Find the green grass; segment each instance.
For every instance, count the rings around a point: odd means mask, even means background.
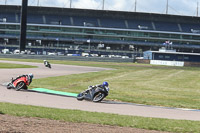
[[[200,68],[190,68],[168,67],[160,67],[156,66],[144,65],[139,66],[138,64],[124,63],[93,63],[83,64],[86,62],[79,62],[76,64],[95,66],[115,68],[115,70],[88,73],[80,74],[76,74],[68,76],[52,77],[43,79],[39,79],[35,80],[31,86],[31,88],[39,87],[68,92],[78,93],[87,88],[87,86],[101,83],[104,81],[108,81],[110,85],[110,94],[106,99],[128,102],[150,105],[165,106],[170,107],[189,108],[200,109],[200,81],[199,83],[200,75]]]
[[[152,130],[164,131],[180,133],[187,133],[192,132],[192,133],[196,132],[196,133],[200,131],[200,121],[172,120],[166,119],[152,118],[138,117],[121,115],[111,114],[93,112],[89,112],[76,110],[69,110],[61,109],[49,108],[33,106],[21,105],[12,104],[8,103],[0,103],[0,113],[3,114],[13,115],[17,116],[32,117],[46,118],[54,120],[60,120],[69,122],[86,123],[92,123],[96,124],[109,125],[125,127],[139,128],[143,129]]]
[[[19,64],[5,63],[0,63],[0,69],[9,69],[22,68],[36,68],[36,66],[25,65]]]
[[[76,74],[64,76],[56,77],[57,78],[52,77],[39,79],[34,79],[30,87],[31,88],[46,88],[61,91],[76,93],[78,93],[84,90],[90,85],[100,84],[104,81],[108,81],[110,85],[110,93],[107,99],[141,104],[162,106],[183,108],[187,108],[200,109],[200,81],[199,83],[200,75],[200,68],[190,67],[175,67],[159,66],[139,64],[129,63],[121,63],[99,62],[71,61],[62,61],[50,60],[51,63],[71,65],[91,66],[113,68],[114,70],[95,72],[80,74]],[[42,60],[38,60],[16,59],[20,61],[43,62]]]
[[[114,70],[71,75],[65,76],[44,78],[40,79],[34,79],[30,87],[31,88],[46,88],[54,90],[78,93],[87,88],[88,85],[98,84],[107,81],[110,83],[110,94],[106,99],[121,101],[152,105],[156,105],[172,107],[176,107],[200,109],[200,84],[199,80],[200,76],[200,68],[184,67],[175,67],[157,66],[140,64],[126,63],[81,62],[79,61],[56,61],[50,60],[51,63],[71,65],[90,66],[113,68]],[[167,119],[150,118],[129,116],[111,114],[73,110],[56,109],[32,106],[19,105],[4,103],[0,103],[0,114],[6,114],[18,116],[33,117],[46,118],[56,120],[61,120],[71,122],[79,122],[118,126],[138,128],[152,130],[186,133],[191,132],[200,132],[200,121],[171,120]],[[19,61],[38,62],[44,63],[42,60],[26,60],[16,59]],[[15,59],[8,59],[11,60],[17,60]],[[7,58],[2,60],[8,60]]]

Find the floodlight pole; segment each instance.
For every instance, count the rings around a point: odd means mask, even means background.
[[[5,0],[5,5],[7,5],[7,0]]]
[[[26,42],[26,36],[27,22],[27,12],[28,0],[22,0],[21,13],[21,18],[20,33],[20,39],[19,43],[20,47],[20,52],[25,50]]]
[[[168,0],[167,1],[166,10],[166,14],[168,14]]]
[[[137,4],[137,0],[135,0],[135,11],[136,13]]]
[[[102,10],[104,10],[105,6],[104,8],[105,0],[103,0],[102,6]]]
[[[70,8],[72,8],[72,0],[70,0]]]
[[[197,17],[198,17],[199,5],[198,1],[197,4]]]
[[[38,0],[37,5],[38,7],[39,5],[39,0]]]

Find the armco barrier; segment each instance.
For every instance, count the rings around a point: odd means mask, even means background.
[[[90,57],[74,56],[58,56],[42,55],[30,55],[14,54],[0,54],[0,58],[9,58],[26,59],[36,59],[45,60],[43,59],[48,60],[62,60],[79,61],[88,61],[105,62],[134,62],[133,59],[131,58],[126,59],[118,58],[112,58],[104,57],[106,58],[100,57]],[[184,62],[184,66],[196,67],[200,67],[200,62]],[[137,59],[135,62],[145,64],[150,64],[150,60],[141,59]]]
[[[63,60],[80,61],[89,61],[106,62],[133,62],[133,59],[129,58],[124,59],[122,58],[116,58],[100,57],[90,57],[74,56],[63,56],[47,55],[34,55],[18,54],[0,54],[0,58],[9,58],[26,59],[33,59],[50,60]]]

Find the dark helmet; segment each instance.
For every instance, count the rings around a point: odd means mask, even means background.
[[[28,76],[32,79],[34,77],[32,73],[29,73]]]
[[[103,82],[102,86],[104,87],[107,86],[108,87],[109,86],[108,82]]]

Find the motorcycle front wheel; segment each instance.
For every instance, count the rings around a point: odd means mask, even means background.
[[[10,83],[7,85],[7,89],[12,89],[13,85],[12,87],[12,83]]]
[[[84,99],[84,95],[85,94],[81,93],[77,95],[77,100],[82,101]]]
[[[101,102],[105,97],[105,93],[101,92],[100,92],[96,94],[93,99],[93,102]]]

